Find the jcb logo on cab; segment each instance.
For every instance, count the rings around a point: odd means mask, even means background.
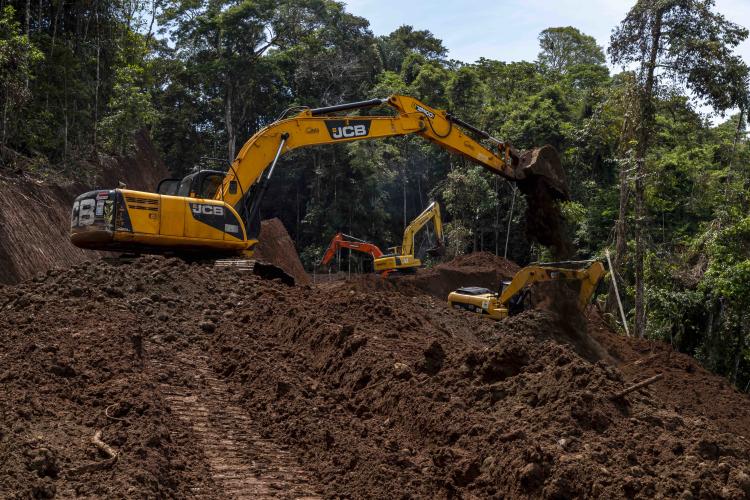
[[[224,210],[223,206],[202,204],[193,203],[191,206],[192,212],[197,215],[207,215],[224,216]]]

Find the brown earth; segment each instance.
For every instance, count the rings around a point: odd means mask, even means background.
[[[90,259],[97,254],[76,248],[69,242],[70,212],[74,198],[83,192],[100,187],[116,187],[121,180],[130,188],[153,190],[160,179],[167,176],[166,169],[146,134],[137,134],[136,139],[136,151],[131,157],[100,157],[91,169],[97,172],[96,177],[88,181],[80,179],[75,181],[43,180],[24,173],[18,169],[11,171],[0,169],[0,283],[16,283],[52,268],[63,268]]]
[[[255,247],[254,258],[270,263],[280,268],[295,279],[296,284],[307,284],[311,283],[311,279],[304,269],[292,240],[280,219],[275,218],[261,221],[261,230],[258,238],[259,242]]]
[[[589,313],[591,334],[608,352],[615,360],[619,368],[626,377],[633,379],[647,378],[659,373],[663,374],[663,378],[652,386],[658,393],[661,399],[675,411],[692,417],[708,419],[724,431],[742,436],[750,441],[750,397],[730,385],[725,378],[716,376],[705,369],[694,358],[674,350],[669,344],[665,343],[613,335],[598,311],[593,309]]]
[[[0,288],[0,350],[4,391],[0,396],[0,497],[26,497],[56,492],[57,496],[226,498],[242,489],[249,497],[300,496],[402,498],[543,497],[619,497],[746,498],[750,493],[750,457],[748,399],[665,346],[615,337],[595,312],[589,312],[588,330],[621,366],[587,357],[565,331],[558,312],[535,310],[498,323],[447,308],[443,300],[422,292],[408,280],[376,281],[369,277],[314,286],[288,286],[235,270],[149,257],[116,268],[102,262],[81,264],[65,271],[53,271],[19,285]],[[657,371],[666,373],[662,381],[616,400],[613,394]],[[111,463],[89,442],[97,430],[120,455]],[[501,274],[509,263],[474,255],[460,258]],[[658,354],[636,366],[631,360]]]

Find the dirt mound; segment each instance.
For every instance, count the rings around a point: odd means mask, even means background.
[[[448,294],[458,288],[465,286],[479,286],[494,290],[498,290],[502,281],[511,279],[520,268],[512,262],[488,252],[477,252],[459,256],[448,262],[437,265],[430,269],[419,269],[415,275],[397,276],[391,278],[403,292],[413,289],[418,289],[442,300],[447,300]]]
[[[423,295],[409,298],[387,291],[363,291],[343,285],[322,290],[246,284],[247,292],[254,290],[251,321],[227,321],[218,327],[212,358],[215,369],[233,381],[245,407],[258,416],[267,432],[300,451],[304,463],[316,470],[329,496],[377,497],[399,490],[406,496],[435,497],[466,496],[531,496],[562,497],[677,496],[687,491],[694,495],[743,495],[750,447],[706,421],[685,418],[666,407],[646,390],[617,401],[612,396],[630,383],[606,363],[590,363],[567,346],[540,337],[538,329],[555,330],[556,321],[547,311],[533,311],[497,324],[446,309],[440,302]],[[286,306],[288,316],[276,313]]]
[[[675,351],[669,344],[642,339],[628,338],[612,333],[598,310],[592,307],[589,311],[590,334],[604,347],[616,362],[619,368],[626,377],[633,379],[647,378],[659,373],[663,374],[663,378],[652,386],[662,400],[675,411],[687,416],[707,419],[726,432],[738,434],[750,441],[750,397],[730,385],[725,378],[708,372],[692,357]]]
[[[260,234],[258,238],[259,242],[256,246],[254,256],[256,259],[266,261],[279,267],[294,278],[297,284],[307,284],[311,283],[311,279],[305,271],[293,242],[286,229],[280,219],[275,218],[267,220],[262,220]]]
[[[569,346],[553,340],[564,336],[556,312],[534,310],[498,323],[446,308],[444,301],[424,293],[402,294],[398,282],[381,281],[382,290],[345,282],[289,287],[276,280],[264,281],[248,273],[162,258],[143,258],[116,268],[100,262],[46,275],[17,286],[0,288],[0,321],[4,392],[0,394],[0,455],[5,457],[0,497],[28,496],[53,487],[59,496],[185,497],[198,490],[207,498],[225,498],[243,464],[259,464],[242,481],[296,471],[309,480],[302,490],[330,497],[391,497],[396,490],[404,497],[716,497],[743,498],[750,493],[750,445],[743,435],[708,418],[676,410],[653,385],[616,400],[613,395],[635,382],[605,362],[592,363]],[[77,476],[69,471],[103,460],[89,438],[103,428],[103,440],[119,451],[119,460]],[[222,446],[226,446],[232,477],[229,482],[215,462]],[[719,402],[738,411],[748,399],[728,396]],[[220,436],[241,427],[242,435]],[[713,393],[700,395],[708,405]],[[272,457],[284,453],[283,465]]]

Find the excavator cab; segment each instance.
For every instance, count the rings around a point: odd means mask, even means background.
[[[517,292],[508,299],[507,304],[508,316],[513,316],[519,314],[529,308],[530,289],[527,287]],[[507,288],[511,285],[512,281],[502,281],[500,291],[500,293],[494,295],[499,298]]]
[[[194,198],[213,198],[217,190],[221,185],[227,173],[214,170],[201,170],[187,175],[183,179],[173,178],[166,178],[160,181],[156,189],[156,193],[162,195],[193,197]]]
[[[200,198],[209,199],[213,198],[218,189],[222,184],[226,174],[225,172],[213,170],[202,170],[185,176],[180,183],[176,196],[182,196],[194,198]]]

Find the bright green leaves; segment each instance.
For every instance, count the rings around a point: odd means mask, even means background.
[[[144,80],[144,69],[138,65],[128,65],[117,68],[112,93],[108,106],[109,112],[101,122],[102,134],[104,138],[104,145],[112,151],[121,155],[132,153],[133,136],[139,131],[152,125],[157,119],[158,115],[153,105],[151,94],[147,89]]]

